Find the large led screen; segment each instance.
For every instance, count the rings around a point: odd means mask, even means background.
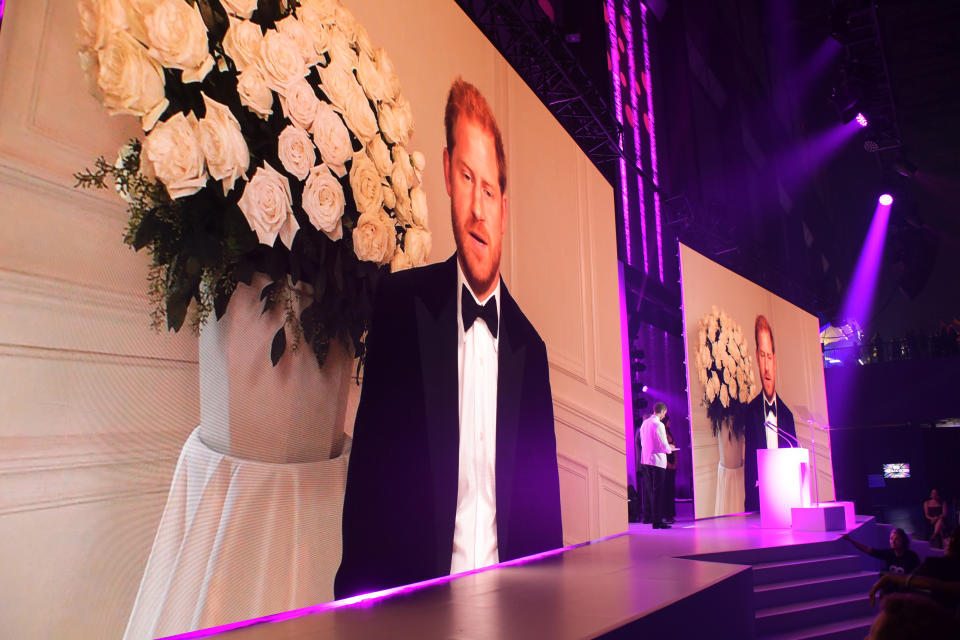
[[[834,491],[826,397],[817,318],[681,244],[682,294],[692,438],[695,515],[700,518],[759,510],[756,455],[758,448],[797,446],[813,450],[816,468],[815,490],[820,501],[834,500]]]
[[[0,407],[0,536],[4,637],[153,638],[208,628],[488,567],[623,531],[627,528],[622,370],[613,188],[529,88],[453,0],[208,0],[19,2],[7,2],[0,42],[0,202],[5,226],[0,238]]]

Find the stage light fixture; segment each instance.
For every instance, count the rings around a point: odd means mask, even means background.
[[[894,164],[894,168],[898,174],[906,178],[911,179],[915,177],[919,168],[907,159],[901,157],[896,160]]]
[[[870,153],[877,153],[879,150],[879,143],[875,136],[870,136],[864,141],[863,146],[864,150]]]
[[[892,194],[885,193],[880,196],[878,200],[879,204],[884,206],[888,206],[892,205],[893,199]]]
[[[855,117],[856,122],[860,127],[864,128],[868,126],[868,121],[866,117],[862,112],[858,112]]]
[[[643,385],[641,390],[644,394],[645,393],[648,391],[648,387],[647,385]]]

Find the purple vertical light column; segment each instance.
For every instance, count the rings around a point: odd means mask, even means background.
[[[892,198],[885,193],[879,200],[853,275],[843,308],[843,320],[854,319],[862,326],[867,322],[873,299],[880,269],[892,202]]]
[[[605,8],[608,30],[611,79],[613,86],[614,111],[621,130],[618,141],[620,152],[619,164],[622,206],[624,221],[624,232],[626,260],[627,264],[632,264],[632,259],[630,241],[630,218],[628,189],[626,175],[626,161],[622,154],[623,146],[623,137],[622,130],[623,118],[619,48],[616,23],[616,15],[614,0],[606,0]]]
[[[640,225],[644,272],[649,273],[649,265],[645,202],[645,195],[642,175],[643,167],[642,151],[640,141],[640,131],[637,83],[631,10],[629,1],[624,4],[622,26],[625,34],[628,63],[628,84],[632,114],[632,120],[634,155],[638,171],[637,176],[638,208]]]
[[[647,102],[648,129],[650,142],[651,166],[652,179],[655,189],[653,193],[659,277],[661,284],[664,280],[662,234],[658,171],[654,110],[651,90],[652,84],[649,49],[649,42],[647,24],[647,9],[645,4],[640,2],[644,63],[644,73]]]

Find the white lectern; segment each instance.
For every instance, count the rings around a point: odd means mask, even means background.
[[[792,528],[792,507],[810,507],[812,502],[812,470],[810,466],[809,450],[802,448],[757,449],[761,528]]]

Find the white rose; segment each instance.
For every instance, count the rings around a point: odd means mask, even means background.
[[[400,145],[395,145],[392,150],[392,156],[395,168],[400,167],[404,171],[405,184],[409,187],[413,186],[415,179],[415,171],[410,157],[405,148]]]
[[[344,35],[347,40],[352,44],[356,41],[357,32],[361,27],[355,16],[345,7],[339,1],[335,5],[335,19],[334,24]]]
[[[348,130],[340,117],[328,103],[321,102],[318,107],[316,116],[311,131],[314,141],[320,152],[322,159],[338,176],[343,177],[346,173],[345,163],[352,157],[353,149]]]
[[[260,45],[259,60],[259,65],[268,86],[281,95],[285,95],[288,88],[296,81],[305,77],[308,73],[308,69],[296,44],[291,37],[283,33],[270,29],[266,33]]]
[[[426,193],[419,186],[413,188],[410,193],[411,209],[413,222],[417,225],[424,228],[428,228],[428,213]]]
[[[378,135],[378,126],[376,117],[365,94],[357,85],[355,90],[347,97],[343,110],[346,122],[350,128],[360,140],[366,142]]]
[[[397,199],[395,194],[393,190],[389,185],[383,184],[382,186],[383,198],[384,206],[389,209],[395,209],[397,203]]]
[[[720,399],[721,405],[725,408],[729,407],[730,403],[730,396],[726,385],[722,385],[720,391]]]
[[[352,74],[353,70],[357,68],[358,64],[358,55],[352,46],[350,41],[341,29],[338,28],[328,29],[327,52],[331,59],[331,63],[348,70]],[[339,24],[334,26],[339,28]]]
[[[315,53],[318,57],[323,54],[328,50],[329,42],[329,35],[330,23],[323,16],[323,14],[314,7],[309,5],[304,5],[297,9],[297,18],[311,38]]]
[[[273,94],[266,82],[261,72],[257,66],[250,66],[239,74],[237,89],[241,104],[246,107],[262,119],[266,119],[272,114]]]
[[[365,55],[370,58],[375,58],[376,52],[373,46],[367,31],[359,22],[357,22],[354,40],[353,40],[359,53]]]
[[[278,138],[278,155],[283,167],[286,171],[300,180],[305,180],[316,160],[316,154],[314,145],[306,131],[296,126],[291,124],[282,131]]]
[[[413,223],[412,204],[409,195],[405,192],[398,193],[395,186],[394,188],[394,192],[396,200],[394,211],[396,218],[405,225],[409,225]]]
[[[383,204],[381,184],[381,177],[373,163],[365,154],[359,153],[354,155],[349,177],[357,209],[361,213],[372,213],[380,211]]]
[[[301,7],[298,9],[298,13],[306,9],[316,12],[319,18],[327,24],[333,24],[336,20],[336,9],[340,4],[339,0],[300,0]]]
[[[380,128],[388,142],[406,145],[412,133],[413,127],[412,111],[409,103],[402,95],[393,102],[383,102],[378,106]]]
[[[325,164],[320,164],[311,169],[305,183],[302,198],[302,206],[312,224],[319,230],[324,232],[331,240],[336,241],[342,239],[342,220],[345,204],[343,189],[340,183]]]
[[[359,83],[368,97],[375,102],[379,102],[391,99],[390,90],[378,67],[372,58],[364,53],[360,53],[357,70],[357,75]]]
[[[406,173],[403,168],[399,163],[395,162],[393,171],[391,175],[392,186],[397,199],[395,210],[397,217],[405,224],[411,224],[413,220],[412,215],[409,187],[406,177]]]
[[[223,45],[225,53],[234,63],[238,72],[242,72],[249,67],[255,65],[259,57],[260,46],[263,39],[263,35],[260,26],[253,22],[238,19],[230,15],[229,20],[229,26],[223,39]]]
[[[146,137],[143,147],[159,179],[165,186],[171,198],[175,199],[196,193],[206,185],[207,177],[203,153],[196,132],[197,120],[194,114],[185,117],[182,112],[178,112],[167,121],[158,123]]]
[[[220,0],[223,7],[231,16],[235,15],[246,19],[250,18],[253,12],[257,8],[258,0]]]
[[[381,76],[384,80],[387,86],[390,100],[400,97],[401,85],[399,77],[395,70],[390,57],[384,49],[379,48],[372,57],[377,63]]]
[[[249,150],[243,137],[239,123],[228,107],[209,98],[206,94],[202,94],[206,109],[206,114],[199,122],[197,127],[200,145],[205,157],[210,175],[215,179],[222,181],[225,196],[233,187],[237,178],[244,177],[249,165]]]
[[[77,41],[82,49],[93,50],[99,49],[105,46],[108,36],[113,32],[127,29],[127,17],[123,7],[118,0],[79,0],[77,5],[80,21],[80,27],[77,33]]]
[[[374,136],[366,146],[367,153],[373,161],[379,172],[385,176],[389,176],[393,170],[393,163],[390,151],[386,144],[380,136]]]
[[[415,177],[414,184],[418,185],[422,183],[422,176],[425,169],[425,165],[426,161],[423,153],[419,151],[414,151],[411,155],[411,160],[413,165]]]
[[[305,64],[310,67],[318,63],[321,57],[316,50],[313,37],[307,30],[303,24],[293,15],[290,15],[276,22],[276,27],[278,31],[290,37],[296,44],[298,50],[303,58]]]
[[[411,268],[414,266],[410,259],[402,249],[397,249],[393,257],[390,262],[390,268],[391,272],[396,272]]]
[[[245,187],[238,204],[251,228],[255,231],[260,242],[268,246],[273,246],[278,235],[286,246],[290,248],[299,226],[293,214],[291,193],[288,180],[267,163],[259,168]]]
[[[737,382],[735,378],[731,378],[727,383],[729,390],[729,394],[731,398],[736,398],[738,394],[738,387]]]
[[[214,61],[210,54],[207,30],[197,6],[192,7],[181,0],[163,0],[144,18],[150,53],[166,67],[181,69],[183,83],[200,82],[213,67]]]
[[[350,96],[360,89],[352,72],[340,65],[333,62],[326,67],[318,67],[318,71],[321,78],[321,88],[331,103],[343,111]]]
[[[312,87],[306,79],[300,78],[290,85],[285,96],[281,96],[280,100],[284,115],[292,122],[303,129],[308,130],[313,126],[320,103]]]
[[[355,253],[360,260],[373,262],[381,265],[390,261],[393,257],[396,247],[396,233],[393,225],[388,216],[381,210],[363,213],[359,218],[352,234]]]
[[[164,79],[162,69],[158,63],[149,57],[142,45],[126,32],[116,31],[107,36],[104,47],[98,51],[97,86],[101,93],[104,105],[111,114],[128,114],[140,117],[144,130],[151,130],[169,104],[164,92]]]
[[[699,366],[698,371],[698,379],[701,385],[706,386],[708,380],[707,376],[707,372],[705,368]]]
[[[406,230],[404,241],[404,251],[409,257],[414,266],[422,266],[427,262],[432,246],[431,234],[426,230],[415,227],[411,227]]]

